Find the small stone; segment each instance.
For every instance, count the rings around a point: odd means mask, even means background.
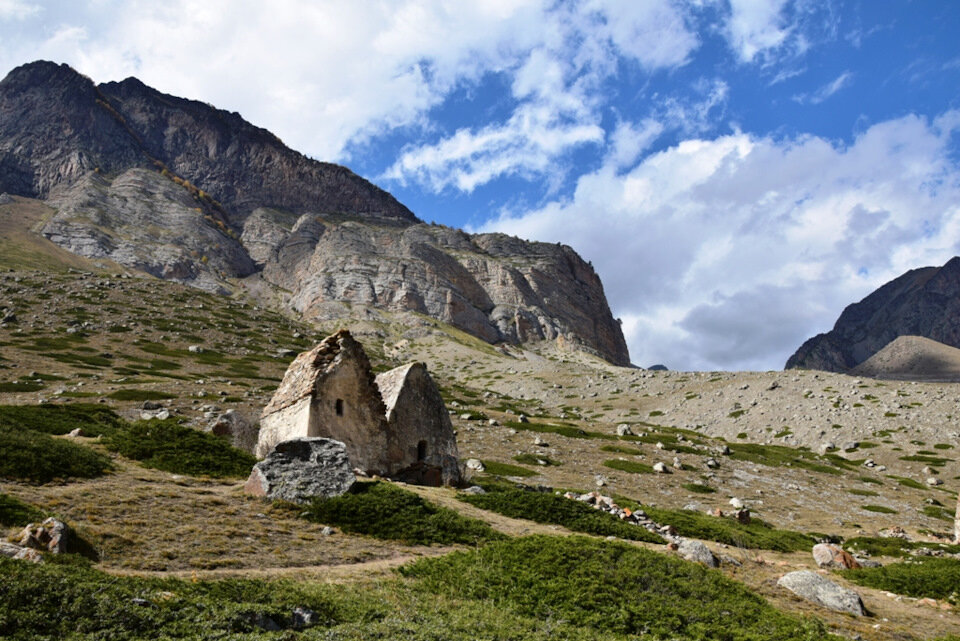
[[[190,345],[187,350],[191,353],[202,353],[205,351],[202,346],[198,345]]]
[[[479,459],[473,458],[469,458],[465,464],[467,469],[472,471],[481,472],[485,471],[485,467],[483,463]]]
[[[706,467],[710,469],[716,469],[720,467],[719,463],[713,458],[708,458],[705,462]]]
[[[321,535],[324,536],[329,536],[335,533],[335,531],[332,527],[328,526],[324,526],[321,531]]]
[[[463,490],[464,493],[472,495],[482,495],[488,493],[482,487],[474,485],[467,488]]]
[[[927,485],[932,486],[938,486],[943,484],[942,480],[936,477],[928,477],[926,480]]]
[[[662,462],[658,462],[653,465],[653,469],[656,473],[661,474],[669,474],[672,472],[667,465]]]
[[[729,501],[730,506],[737,510],[744,508],[744,504],[742,500],[736,497],[732,497]]]
[[[823,568],[855,569],[861,566],[852,555],[837,545],[828,543],[819,543],[813,547],[812,556],[818,567]]]
[[[623,423],[618,425],[616,429],[616,435],[621,436],[633,435],[633,432],[628,424]]]
[[[303,629],[317,625],[320,621],[320,616],[312,610],[304,606],[297,606],[293,611],[291,619],[291,626],[295,629]]]
[[[69,432],[67,436],[73,438],[83,437],[84,433],[82,429],[80,428],[75,428]]]

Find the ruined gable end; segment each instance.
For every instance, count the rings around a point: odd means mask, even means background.
[[[389,457],[394,468],[393,473],[416,482],[455,484],[459,482],[458,452],[452,425],[440,392],[423,363],[411,363],[380,374],[375,379],[386,408],[386,417],[389,430]],[[419,479],[418,474],[427,476]]]

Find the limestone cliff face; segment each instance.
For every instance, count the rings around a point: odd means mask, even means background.
[[[620,324],[611,316],[598,275],[570,247],[528,242],[498,234],[470,235],[454,229],[425,225],[391,195],[341,166],[313,161],[284,146],[275,136],[238,116],[203,103],[165,95],[134,79],[98,85],[65,65],[37,61],[16,69],[0,82],[0,192],[44,199],[58,211],[41,232],[56,244],[84,256],[109,259],[157,276],[216,291],[229,289],[229,281],[262,271],[266,280],[291,292],[291,305],[306,316],[324,319],[347,316],[357,306],[430,315],[490,342],[562,341],[593,352],[619,365],[630,364]]]
[[[571,248],[561,245],[529,242],[497,233],[473,235],[446,227],[421,224],[401,227],[378,225],[349,220],[336,221],[316,216],[302,216],[285,231],[282,222],[264,212],[255,212],[247,224],[258,231],[244,230],[244,243],[251,237],[282,239],[271,247],[261,244],[257,249],[264,262],[264,278],[292,292],[292,306],[309,318],[331,319],[344,316],[348,307],[366,306],[397,312],[416,312],[437,318],[487,341],[517,343],[557,339],[594,352],[616,364],[629,365],[629,355],[619,325],[608,308],[599,277]]]
[[[960,347],[960,257],[955,257],[941,267],[928,267],[912,270],[884,285],[861,301],[846,308],[831,331],[808,339],[787,362],[786,368],[805,368],[844,372],[862,363],[899,336],[921,336],[954,347]]]

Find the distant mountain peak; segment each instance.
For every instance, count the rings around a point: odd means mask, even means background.
[[[863,363],[899,336],[921,336],[952,347],[960,347],[960,257],[953,257],[942,267],[925,267],[912,270],[885,284],[859,302],[848,306],[840,316],[832,330],[807,340],[787,362],[786,368],[803,368],[845,372]]]

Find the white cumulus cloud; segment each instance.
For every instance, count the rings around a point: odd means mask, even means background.
[[[692,139],[649,156],[627,173],[618,173],[612,160],[595,172],[580,177],[573,197],[532,211],[505,215],[485,227],[529,238],[569,243],[594,263],[603,280],[614,315],[621,316],[633,360],[642,366],[662,362],[676,369],[778,369],[803,340],[830,327],[843,308],[909,268],[942,263],[960,251],[960,167],[949,157],[949,139],[960,127],[959,112],[948,112],[932,123],[914,115],[873,125],[846,147],[811,135],[781,140],[736,133],[712,139]]]

